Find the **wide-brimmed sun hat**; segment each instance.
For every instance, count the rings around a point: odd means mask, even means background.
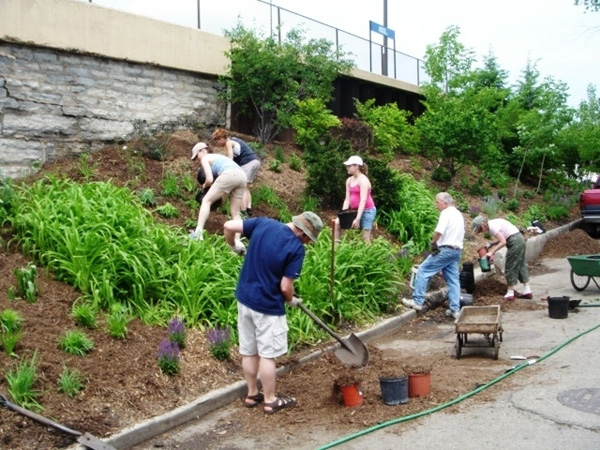
[[[303,212],[302,214],[292,217],[292,222],[295,226],[303,231],[313,242],[317,241],[319,235],[323,228],[323,223],[319,216],[312,212]]]
[[[475,233],[476,232],[480,229],[481,225],[484,223],[485,218],[482,216],[477,216],[473,221],[472,225],[472,229]]]

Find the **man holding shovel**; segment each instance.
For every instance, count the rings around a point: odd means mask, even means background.
[[[431,253],[419,267],[416,277],[413,299],[402,299],[403,304],[418,311],[422,310],[425,300],[425,293],[430,279],[441,270],[448,287],[449,308],[445,314],[456,319],[460,309],[460,296],[459,263],[461,258],[465,231],[463,216],[454,205],[454,201],[451,195],[445,192],[436,194],[435,202],[440,214],[430,245]]]
[[[294,281],[300,274],[305,254],[304,245],[316,241],[324,225],[319,216],[311,212],[305,212],[292,218],[292,222],[285,224],[276,220],[262,217],[244,220],[229,220],[224,225],[224,236],[232,251],[245,257],[235,294],[238,301],[238,319],[239,349],[242,356],[242,367],[248,390],[244,403],[246,407],[255,407],[264,402],[263,408],[265,413],[270,414],[295,405],[297,399],[283,395],[276,395],[276,367],[275,358],[287,352],[287,325],[284,305],[295,306],[301,303],[301,299],[294,296]],[[234,237],[239,233],[250,240],[247,251],[242,242]],[[258,376],[260,376],[263,392],[258,390]]]

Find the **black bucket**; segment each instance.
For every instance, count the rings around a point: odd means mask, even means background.
[[[394,378],[379,378],[383,403],[391,406],[408,403],[408,379],[407,375],[402,377]]]
[[[459,275],[459,280],[461,289],[464,289],[467,293],[472,294],[474,290],[475,286],[473,263],[463,263],[463,268]]]
[[[355,210],[344,210],[338,212],[338,216],[341,230],[342,229],[350,229],[352,225],[352,223],[356,217],[357,215],[357,211]]]
[[[571,297],[565,296],[560,297],[547,297],[548,307],[548,313],[550,318],[559,319],[563,319],[568,317],[569,301]]]

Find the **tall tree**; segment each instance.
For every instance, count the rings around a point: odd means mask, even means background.
[[[222,94],[227,101],[237,103],[244,109],[252,111],[256,119],[254,130],[261,143],[269,143],[282,127],[288,126],[291,117],[297,107],[297,101],[309,98],[319,99],[326,103],[331,99],[334,81],[339,75],[348,73],[354,66],[352,61],[346,58],[344,53],[330,42],[323,39],[311,39],[306,43],[302,30],[293,29],[288,33],[282,43],[277,42],[273,36],[265,38],[239,24],[235,28],[225,33],[231,42],[231,49],[225,53],[231,61],[228,73],[219,79],[226,87]]]

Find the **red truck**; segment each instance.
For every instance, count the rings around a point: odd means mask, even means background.
[[[580,196],[580,212],[583,223],[587,231],[592,234],[597,234],[600,229],[600,175],[593,184],[591,189],[586,189]]]

